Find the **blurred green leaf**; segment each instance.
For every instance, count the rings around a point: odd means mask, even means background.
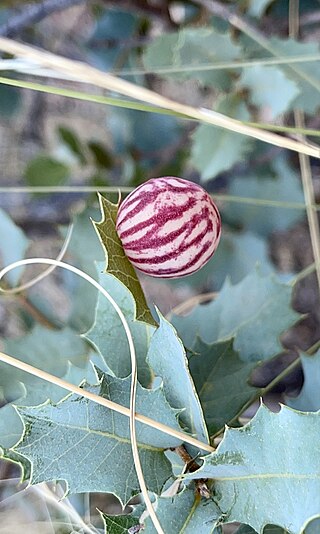
[[[30,161],[27,165],[24,175],[29,186],[51,186],[60,185],[66,182],[70,174],[70,170],[68,166],[61,162],[51,157],[44,155],[40,155]]]
[[[113,164],[113,160],[112,156],[102,143],[95,141],[92,141],[88,142],[88,147],[94,157],[95,163],[98,168],[107,169],[108,169],[112,168]]]
[[[86,208],[74,217],[73,224],[73,229],[70,242],[68,248],[68,254],[71,255],[73,264],[77,266],[92,277],[97,280],[98,275],[95,261],[103,261],[104,257],[104,253],[91,219],[98,217],[99,213],[97,209]],[[91,326],[94,320],[94,316],[97,299],[97,290],[86,281],[68,273],[65,281],[67,288],[72,296],[72,302],[71,311],[68,320],[68,324],[73,328],[82,333],[88,330]],[[60,230],[65,237],[67,229],[61,227]]]
[[[250,92],[250,102],[256,106],[261,107],[264,115],[270,120],[274,119],[279,115],[287,111],[292,103],[300,93],[297,83],[289,79],[279,67],[257,65],[250,67],[243,68],[240,78],[237,83],[238,88],[248,88]]]
[[[235,178],[232,181],[229,190],[229,195],[240,197],[250,197],[260,199],[276,200],[278,201],[303,203],[304,199],[301,182],[297,173],[294,169],[290,167],[284,158],[280,157],[272,163],[273,168],[276,172],[275,176],[266,175]],[[265,207],[257,205],[249,205],[240,203],[226,203],[223,213],[227,221],[242,227],[242,228],[267,237],[271,232],[287,230],[291,226],[303,218],[305,214],[303,210],[286,209],[285,207]]]
[[[179,80],[195,79],[199,80],[202,85],[208,85],[221,90],[228,90],[231,82],[231,72],[228,70],[202,70],[193,71],[191,67],[196,67],[200,65],[209,65],[225,61],[230,61],[241,57],[241,49],[232,39],[230,33],[220,33],[211,28],[186,28],[174,33],[163,34],[155,39],[146,49],[143,58],[145,68],[156,73],[159,68],[159,75],[168,78]],[[164,68],[169,70],[166,72],[160,72]],[[176,68],[180,72],[173,72]]]
[[[275,0],[250,0],[250,4],[248,10],[249,15],[250,15],[259,19],[264,13],[269,6]]]
[[[87,52],[92,62],[100,69],[108,71],[117,66],[118,60],[121,66],[126,66],[127,62],[127,57],[131,50],[130,40],[136,31],[138,26],[138,17],[131,12],[118,9],[109,8],[103,10],[101,15],[97,18],[93,33],[87,43]]]
[[[193,135],[193,142],[191,150],[191,162],[200,173],[202,181],[205,182],[215,177],[220,173],[233,167],[234,164],[242,160],[250,148],[250,140],[244,136],[222,128],[213,127],[210,125],[203,124],[198,126]],[[216,111],[240,120],[248,121],[250,116],[245,103],[237,97],[232,96],[228,96],[221,99],[216,107]]]
[[[76,155],[82,165],[86,165],[86,159],[83,146],[81,141],[77,134],[71,129],[64,126],[59,126],[58,131],[59,135],[64,144],[69,148],[74,155]]]
[[[22,230],[16,225],[6,212],[0,209],[0,257],[2,266],[4,267],[16,261],[22,260],[29,245],[29,241]],[[14,270],[6,275],[6,279],[12,287],[17,284],[22,273],[22,269],[20,268]]]
[[[301,109],[307,113],[312,114],[317,110],[320,105],[320,70],[317,63],[305,61],[294,66],[294,69],[282,67],[288,77],[295,81],[299,88],[300,93],[291,104],[291,108],[297,108]],[[319,46],[318,42],[299,42],[292,39],[280,39],[272,36],[269,43],[273,50],[277,51],[279,56],[287,56],[312,55],[319,54]]]

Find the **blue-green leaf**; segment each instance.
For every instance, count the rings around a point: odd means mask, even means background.
[[[292,288],[285,284],[279,283],[274,276],[263,276],[256,270],[250,274],[238,284],[232,285],[227,281],[222,288],[217,298],[208,305],[199,305],[187,316],[175,316],[173,322],[183,340],[186,347],[191,348],[198,335],[207,343],[226,340],[233,336],[235,337],[234,347],[243,361],[256,361],[269,359],[281,351],[282,347],[279,340],[280,334],[292,326],[299,318],[299,314],[291,309]]]
[[[238,521],[249,525],[260,534],[266,524],[278,525],[292,534],[301,534],[309,521],[320,516],[320,482],[319,478],[320,450],[317,446],[320,427],[320,414],[296,412],[284,406],[279,413],[273,413],[262,405],[253,419],[241,429],[227,429],[225,435],[216,452],[206,456],[203,465],[197,472],[188,474],[186,478],[205,478],[214,479],[214,500],[225,514],[224,523]]]
[[[203,124],[198,126],[193,136],[193,143],[191,151],[191,162],[200,173],[202,181],[205,182],[215,177],[220,173],[232,168],[234,164],[243,159],[250,147],[250,141],[244,136],[225,129]],[[245,103],[237,97],[233,96],[227,96],[220,100],[220,101],[214,110],[240,120],[248,121],[250,116]]]
[[[33,464],[31,484],[52,480],[66,480],[69,492],[106,492],[115,494],[122,503],[126,503],[132,496],[140,492],[139,485],[134,466],[130,441],[129,418],[77,395],[72,395],[57,405],[47,404],[37,407],[20,407],[18,411],[24,422],[25,432],[22,440],[15,450],[27,458]],[[148,489],[156,494],[160,493],[166,481],[172,474],[170,463],[165,457],[164,449],[180,445],[179,440],[141,423],[137,423],[137,439],[142,467]],[[149,416],[177,430],[180,429],[176,419],[176,413],[168,404],[160,387],[156,390],[147,390],[138,385],[136,406],[137,412]],[[118,379],[104,374],[100,385],[89,390],[124,406],[129,406],[131,379]]]
[[[301,391],[297,397],[286,397],[286,403],[291,407],[297,410],[306,411],[316,411],[320,410],[320,349],[316,354],[312,355],[305,354],[301,354],[301,361],[304,377],[304,382]]]
[[[208,442],[208,435],[201,406],[188,367],[188,362],[184,348],[175,330],[169,322],[167,322],[158,311],[160,320],[160,325],[151,338],[149,350],[147,359],[156,376],[162,377],[163,385],[166,397],[171,405],[175,408],[183,410],[180,416],[181,421],[188,429],[193,434],[201,441]]]

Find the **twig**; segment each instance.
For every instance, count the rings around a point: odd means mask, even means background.
[[[18,34],[25,28],[40,21],[53,13],[58,12],[77,5],[86,3],[86,0],[45,0],[37,4],[31,4],[24,6],[18,14],[10,18],[4,25],[0,26],[0,35],[6,37],[12,37]]]

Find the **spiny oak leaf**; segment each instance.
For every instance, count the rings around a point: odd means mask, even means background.
[[[255,270],[237,284],[232,286],[227,279],[216,299],[209,304],[196,306],[190,314],[185,316],[174,316],[172,321],[187,348],[191,348],[197,336],[201,337],[207,344],[235,337],[234,347],[243,361],[257,361],[269,359],[283,350],[279,338],[282,333],[293,325],[301,316],[291,308],[292,287],[288,285],[278,282],[274,275],[262,276],[259,271]]]
[[[273,413],[262,404],[253,419],[241,429],[227,429],[223,439],[215,452],[206,456],[203,464],[198,471],[184,476],[188,479],[208,478],[214,480],[214,500],[225,515],[224,522],[241,522],[249,525],[261,534],[266,524],[273,524],[287,530],[289,534],[302,534],[310,520],[320,516],[320,447],[318,438],[320,430],[320,413],[302,413],[283,406],[279,413]]]
[[[56,405],[48,403],[37,407],[17,407],[25,428],[23,439],[15,448],[16,452],[23,455],[31,462],[32,468],[31,484],[52,480],[66,480],[68,492],[106,492],[115,494],[124,505],[132,496],[140,492],[139,483],[135,472],[130,441],[129,418],[82,397],[72,395]],[[141,423],[137,423],[137,439],[142,467],[148,489],[156,494],[160,493],[165,482],[172,474],[171,466],[164,453],[165,448],[175,447],[181,444],[177,439]],[[149,416],[175,429],[180,430],[176,417],[178,413],[170,407],[164,396],[162,388],[155,390],[146,390],[138,384],[136,412]],[[87,388],[91,391],[124,406],[129,406],[131,379],[120,379],[101,373],[101,386]]]

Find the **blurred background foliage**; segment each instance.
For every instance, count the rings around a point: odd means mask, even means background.
[[[71,220],[75,223],[67,258],[89,272],[95,260],[102,260],[88,216],[97,217],[97,195],[76,189],[85,186],[100,188],[134,187],[153,177],[175,175],[200,183],[215,197],[222,215],[223,233],[220,245],[213,259],[198,273],[181,280],[157,281],[144,277],[142,281],[150,302],[156,302],[164,313],[185,299],[206,291],[219,291],[228,277],[235,284],[258,266],[262,273],[274,273],[283,280],[289,280],[313,261],[297,155],[229,131],[166,114],[109,106],[13,87],[0,82],[0,249],[1,265],[28,255],[56,256]],[[320,3],[300,0],[300,34],[298,40],[288,37],[288,3],[281,0],[247,0],[211,3],[213,9],[207,10],[205,1],[180,0],[89,1],[46,0],[35,2],[5,0],[0,5],[0,33],[89,64],[182,102],[212,109],[244,121],[294,127],[293,109],[299,108],[305,113],[306,127],[320,131],[320,70],[319,65]],[[43,327],[59,329],[72,346],[72,331],[83,332],[90,327],[94,314],[95,298],[87,288],[85,310],[80,303],[86,289],[67,273],[56,272],[51,278],[18,299],[5,298],[0,308],[0,330],[5,347],[11,340],[21,345],[40,319]],[[315,276],[311,274],[296,286],[294,305],[297,311],[309,315],[282,340],[289,351],[283,358],[287,361],[293,358],[295,347],[305,349],[319,339],[320,327],[319,301]],[[3,188],[26,186],[71,186],[73,193],[53,192],[42,194],[9,191]],[[316,200],[320,197],[319,160],[311,160]],[[236,10],[248,31],[240,32],[228,24],[229,17]],[[35,76],[7,71],[0,72],[3,77],[35,81]],[[50,85],[71,89],[80,88],[75,82],[47,79]],[[80,347],[73,367],[84,365],[90,349]],[[297,389],[301,383],[300,371],[281,388]],[[81,91],[102,96],[104,92],[83,85]],[[0,382],[0,401],[9,400]],[[76,369],[69,369],[69,379],[78,380]],[[309,61],[289,62],[298,56],[309,57]]]

